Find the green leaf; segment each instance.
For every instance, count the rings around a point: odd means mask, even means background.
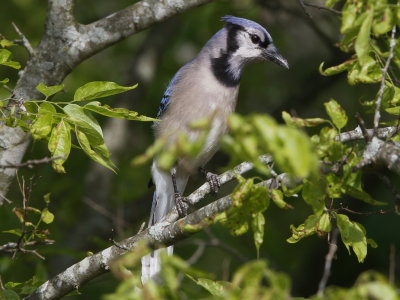
[[[0,42],[0,46],[3,48],[10,47],[15,45],[14,42],[10,41],[6,39],[2,39]]]
[[[3,233],[7,233],[15,235],[19,237],[23,236],[22,235],[22,230],[19,228],[15,229],[13,229],[1,231]]]
[[[8,83],[9,82],[9,78],[6,78],[0,81],[0,85],[4,85]]]
[[[373,33],[377,36],[382,35],[387,33],[393,28],[395,19],[394,16],[393,9],[388,7],[387,7],[378,15],[379,21],[373,23]]]
[[[267,190],[264,186],[254,184],[254,178],[245,179],[239,176],[238,177],[239,183],[234,190],[231,196],[232,200],[232,207],[227,211],[219,216],[218,221],[222,221],[224,225],[228,227],[233,235],[241,235],[248,231],[249,223],[252,222],[255,215],[263,212],[269,207],[269,196]],[[261,222],[261,219],[257,220]]]
[[[52,86],[47,86],[42,82],[38,84],[35,89],[44,95],[45,95],[46,99],[51,96],[63,90],[64,88],[64,84]]]
[[[96,119],[88,112],[87,112],[81,107],[75,104],[67,104],[63,109],[68,116],[67,121],[71,123],[77,127],[85,136],[89,143],[92,148],[106,159],[110,158],[110,154],[105,144],[102,130]]]
[[[62,119],[52,130],[48,145],[49,150],[53,157],[62,156],[64,157],[53,160],[52,165],[55,171],[61,173],[65,173],[65,169],[64,169],[63,165],[69,155],[71,147],[71,141],[70,128],[68,124]]]
[[[121,108],[111,108],[111,107],[107,105],[103,105],[99,102],[97,101],[93,101],[83,106],[83,108],[97,113],[105,116],[124,119],[130,120],[143,121],[158,121],[158,119],[156,119],[140,115],[137,112],[128,110],[129,109]]]
[[[16,69],[20,69],[21,67],[20,63],[15,61],[13,61],[11,60],[12,54],[9,50],[5,49],[0,49],[0,65],[2,65],[10,67]]]
[[[321,63],[319,67],[319,71],[321,75],[328,76],[330,76],[335,75],[350,69],[350,68],[354,66],[354,64],[358,61],[355,59],[350,59],[336,66],[330,67],[324,70],[323,71],[323,67],[324,63]]]
[[[347,124],[348,118],[345,111],[344,110],[340,105],[338,102],[333,99],[332,99],[328,102],[324,103],[326,110],[327,113],[336,127],[341,130]]]
[[[47,204],[49,204],[51,200],[50,199],[51,193],[48,193],[44,195],[43,198],[44,202]]]
[[[323,213],[319,221],[318,230],[321,231],[326,232],[330,232],[332,228],[330,217],[328,213]]]
[[[296,117],[291,116],[290,114],[284,111],[282,113],[282,118],[288,126],[295,127],[314,127],[329,121],[321,118],[312,118],[304,119]]]
[[[269,191],[271,192],[271,198],[274,203],[280,208],[285,209],[293,209],[293,206],[284,201],[284,199],[282,191],[274,189],[273,189]]]
[[[356,22],[355,22],[357,15],[357,7],[354,3],[348,2],[347,1],[342,10],[342,20],[341,29],[340,29],[342,33],[348,33],[355,26]]]
[[[318,214],[318,213],[322,212],[325,206],[325,202],[326,192],[325,183],[324,181],[315,179],[316,180],[306,180],[303,186],[302,195],[303,198],[305,202],[313,208],[314,213]]]
[[[31,128],[31,133],[34,139],[40,139],[47,138],[50,134],[52,130],[55,121],[53,117],[56,113],[56,109],[55,108],[52,104],[47,102],[43,102],[39,107],[38,111],[38,115],[35,121],[32,123]]]
[[[3,289],[5,290],[0,290],[0,299],[3,300],[20,300],[20,298],[17,293],[12,290],[8,289]]]
[[[378,201],[372,198],[372,196],[367,193],[360,188],[358,188],[351,186],[346,186],[345,188],[348,195],[362,201],[372,205],[387,205],[387,203],[386,202]]]
[[[286,240],[289,243],[296,243],[302,239],[306,237],[314,234],[318,231],[318,227],[321,216],[318,216],[313,214],[308,217],[307,218],[303,224],[301,224],[297,227],[291,225],[290,228],[292,232],[292,236]]]
[[[87,135],[83,132],[78,129],[75,130],[75,131],[79,144],[84,152],[93,160],[109,169],[115,173],[112,162],[107,158],[101,155],[92,149],[91,144]]]
[[[366,64],[369,57],[369,53],[371,49],[370,43],[370,39],[371,29],[373,18],[373,10],[370,10],[366,12],[366,16],[362,24],[359,32],[356,39],[355,44],[355,51],[357,55],[360,65],[362,66]]]
[[[227,287],[231,286],[232,285],[228,282],[220,281],[214,281],[209,279],[203,278],[194,279],[193,277],[190,277],[197,285],[201,286],[207,290],[211,295],[219,297],[224,297],[224,296],[227,291]]]
[[[257,258],[259,258],[259,249],[263,242],[264,234],[265,219],[263,213],[259,212],[261,213],[256,213],[254,217],[252,218],[251,225],[252,228],[254,241],[257,252]]]
[[[90,82],[84,85],[77,89],[74,95],[74,101],[80,101],[91,100],[109,96],[131,90],[137,87],[137,84],[132,86],[125,87],[117,84],[113,82],[103,81],[93,81],[95,82]]]
[[[397,106],[395,107],[386,108],[385,110],[386,112],[393,115],[400,116],[400,106]]]
[[[53,222],[54,220],[54,214],[49,211],[48,208],[44,208],[41,213],[41,219],[44,223],[49,224]]]
[[[253,115],[246,124],[252,125],[254,129],[250,127],[250,133],[245,132],[237,137],[243,138],[243,135],[248,135],[254,132],[259,135],[258,142],[262,148],[263,153],[271,153],[275,160],[278,166],[283,171],[299,177],[306,177],[312,174],[318,173],[318,161],[311,142],[306,134],[296,128],[292,128],[287,126],[277,125],[273,119],[265,115]],[[299,152],[302,156],[302,159],[298,159]]]
[[[350,247],[352,248],[357,257],[359,262],[363,262],[367,254],[367,241],[365,229],[362,225],[356,222],[351,221],[346,215],[340,214],[335,214],[339,231],[340,231],[342,240],[350,254]]]

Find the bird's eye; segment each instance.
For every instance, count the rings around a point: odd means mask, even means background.
[[[251,34],[251,36],[250,34],[251,40],[254,44],[258,44],[260,41],[260,40],[259,36],[255,34]]]

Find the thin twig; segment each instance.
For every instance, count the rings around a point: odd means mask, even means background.
[[[0,198],[4,200],[8,203],[10,204],[13,202],[7,198],[7,197],[0,193]],[[1,204],[1,200],[0,202]]]
[[[340,141],[344,143],[350,141],[360,140],[364,139],[365,133],[363,134],[362,130],[360,126],[357,126],[354,130],[338,134],[335,138],[336,141]],[[388,127],[378,128],[376,132],[377,137],[383,139],[389,139],[395,135],[395,134],[400,133],[400,127],[398,126],[392,126]],[[373,129],[366,129],[367,133],[368,136],[372,136],[374,131]]]
[[[394,54],[394,49],[396,45],[396,37],[395,39],[396,31],[396,25],[394,25],[391,32],[389,54],[383,69],[382,70],[382,77],[379,91],[378,92],[378,96],[376,102],[376,106],[374,116],[374,136],[376,136],[376,131],[378,128],[381,115],[380,113],[381,105],[382,100],[385,87],[385,82],[388,70],[392,59]]]
[[[304,2],[303,2],[305,6],[310,6],[308,7],[316,8],[321,10],[325,10],[338,15],[342,15],[342,12],[338,10],[324,6],[312,3]]]
[[[15,169],[27,167],[28,168],[32,168],[37,165],[49,163],[58,159],[62,159],[66,157],[62,155],[61,156],[49,157],[51,158],[47,157],[40,159],[35,159],[29,160],[25,162],[13,164],[7,162],[7,164],[5,165],[0,165],[0,169],[13,168],[17,168]]]
[[[21,39],[21,43],[27,50],[31,57],[32,56],[34,55],[34,50],[28,39],[26,37],[20,30],[13,21],[12,24],[12,25],[17,33],[20,37]]]
[[[322,296],[326,286],[331,273],[332,262],[335,256],[337,249],[337,243],[339,231],[336,227],[332,232],[330,241],[329,245],[329,249],[327,254],[325,258],[324,272],[318,287],[318,296]]]
[[[302,8],[304,12],[308,17],[312,19],[313,18],[312,16],[308,11],[306,5],[303,0],[298,0],[298,1]]]
[[[361,116],[358,112],[356,112],[355,117],[361,131],[365,140],[368,142],[371,140],[371,134],[370,136],[366,128],[365,123]]]
[[[340,208],[334,211],[345,211],[354,214],[366,216],[373,215],[382,215],[387,214],[393,212],[395,212],[395,209],[393,208],[385,210],[374,211],[368,212],[360,212],[352,210],[347,207],[344,207],[341,202],[340,204]]]
[[[18,242],[11,242],[1,245],[0,246],[0,252],[13,253],[12,257],[15,258],[16,254],[19,252],[25,253],[29,253],[33,254],[43,260],[45,260],[44,256],[37,252],[37,250],[26,249],[26,247],[29,247],[43,245],[50,245],[54,243],[54,240],[50,240],[46,239],[47,240],[40,240],[23,243],[19,240]]]

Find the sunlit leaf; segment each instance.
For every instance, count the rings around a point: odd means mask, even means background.
[[[53,222],[54,220],[54,214],[49,211],[48,208],[44,208],[42,211],[41,215],[41,219],[44,223],[49,224]]]
[[[378,15],[379,20],[378,22],[374,22],[373,25],[372,30],[373,28],[373,33],[378,36],[381,35],[385,34],[391,30],[393,28],[395,19],[394,13],[392,8],[387,7],[380,13],[379,17]]]
[[[80,101],[91,100],[109,96],[131,90],[137,87],[137,84],[132,86],[125,87],[117,84],[113,82],[103,81],[94,81],[86,84],[77,89],[74,95],[74,101]]]
[[[332,98],[329,102],[325,102],[324,104],[326,109],[327,114],[328,114],[332,121],[338,129],[342,129],[347,124],[348,118],[345,111],[344,110],[340,105],[338,102],[333,99]]]
[[[12,54],[9,50],[5,49],[0,49],[0,65],[2,65],[10,67],[16,69],[20,69],[21,67],[20,63],[15,61],[13,61],[11,60]]]
[[[367,242],[366,233],[364,227],[360,224],[349,219],[348,216],[341,214],[335,214],[337,222],[338,227],[341,235],[342,240],[350,254],[350,248],[352,248],[357,257],[359,262],[363,262],[367,254]]]
[[[128,110],[129,109],[121,108],[111,108],[111,107],[107,105],[103,105],[99,102],[97,101],[93,101],[82,107],[85,109],[90,110],[99,114],[110,117],[125,119],[129,120],[146,121],[158,121],[158,119],[156,119],[140,115],[137,112]]]
[[[371,49],[370,42],[370,36],[373,17],[373,12],[374,11],[370,10],[366,12],[366,16],[362,24],[359,32],[356,39],[355,44],[355,51],[357,55],[360,65],[364,66],[367,62],[367,58],[369,57],[369,53]]]
[[[86,134],[77,128],[75,131],[79,144],[84,152],[93,160],[109,169],[114,172],[115,172],[112,162],[107,158],[101,155],[95,151],[93,149]]]
[[[60,173],[65,173],[65,169],[64,169],[63,165],[69,155],[71,147],[71,141],[70,128],[68,124],[62,119],[52,130],[48,145],[49,150],[53,157],[63,156],[60,158],[53,160],[52,165],[55,170]]]
[[[64,84],[52,86],[47,86],[42,82],[38,85],[36,86],[36,90],[37,90],[44,95],[45,95],[46,99],[51,96],[63,90],[64,88]]]
[[[34,139],[40,139],[45,138],[49,136],[52,130],[55,120],[53,116],[56,114],[56,110],[54,106],[50,103],[46,102],[44,102],[40,104],[38,111],[38,115],[35,121],[32,123],[31,128],[31,133]]]
[[[0,46],[4,48],[13,46],[15,45],[14,42],[10,41],[6,39],[2,39],[1,41],[0,39]]]
[[[319,73],[325,76],[330,76],[335,75],[350,69],[356,63],[356,59],[352,58],[354,59],[350,59],[336,66],[333,66],[323,70],[324,63],[321,63],[319,67]]]
[[[310,118],[304,119],[296,117],[291,116],[290,114],[284,111],[282,113],[282,118],[288,126],[297,127],[312,127],[317,126],[326,122],[328,122],[327,120],[320,118]]]
[[[284,201],[284,197],[282,191],[274,189],[272,189],[271,191],[270,189],[271,197],[272,201],[280,208],[285,209],[293,209],[293,206]]]
[[[289,243],[296,243],[302,239],[306,237],[314,234],[318,231],[318,227],[321,216],[315,215],[310,215],[305,221],[302,225],[301,223],[298,227],[291,225],[290,228],[292,232],[292,236],[286,240]]]
[[[4,230],[0,232],[4,233],[7,233],[15,235],[19,237],[22,236],[22,230],[20,228],[15,228],[17,229]]]
[[[257,252],[257,257],[259,257],[259,250],[261,245],[262,245],[264,237],[264,233],[265,219],[263,213],[260,212],[255,214],[251,221],[251,225],[253,233],[253,237],[255,245]]]
[[[220,281],[214,281],[209,279],[203,278],[194,279],[192,276],[191,278],[196,284],[201,286],[207,290],[211,295],[219,297],[224,297],[225,293],[227,292],[227,288],[228,288],[232,285],[228,282]]]
[[[9,78],[6,78],[0,81],[0,85],[4,85],[8,83],[9,82]]]

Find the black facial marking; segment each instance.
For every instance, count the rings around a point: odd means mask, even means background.
[[[267,48],[269,44],[271,44],[272,41],[270,39],[267,35],[264,35],[264,40],[259,42],[260,47],[265,48]]]
[[[243,31],[244,29],[243,27],[238,25],[233,24],[229,24],[226,26],[228,30],[227,39],[227,53],[232,53],[236,51],[239,47],[239,45],[236,37],[239,31]]]
[[[240,47],[236,38],[239,31],[243,31],[244,27],[233,24],[227,24],[226,27],[228,31],[227,38],[227,46],[226,51],[222,51],[222,48],[220,57],[211,58],[211,65],[213,73],[217,80],[224,85],[228,87],[233,87],[237,86],[240,82],[240,78],[235,78],[231,72],[229,72],[229,59],[234,52]]]
[[[224,85],[228,87],[233,87],[237,86],[240,82],[240,78],[235,78],[231,72],[229,72],[229,59],[230,55],[226,53],[219,56],[221,57],[215,58],[211,58],[211,65],[213,73],[217,80]]]

